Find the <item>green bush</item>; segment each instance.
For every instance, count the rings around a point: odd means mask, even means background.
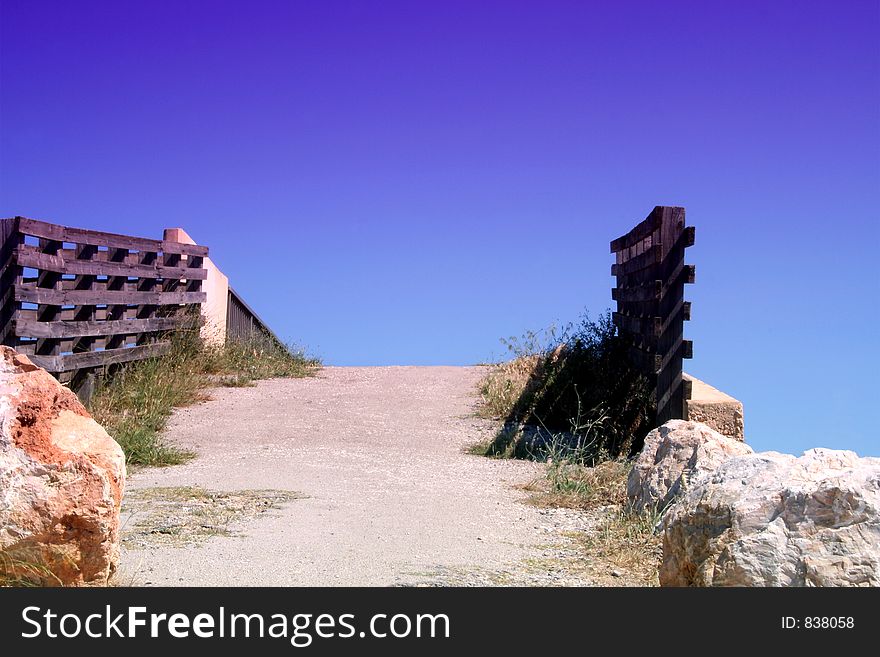
[[[532,458],[563,457],[581,463],[628,457],[642,449],[644,437],[654,424],[655,409],[651,382],[630,363],[627,343],[618,334],[610,314],[607,312],[594,321],[585,315],[580,324],[565,331],[558,337],[551,331],[547,335],[552,336],[539,351],[539,359],[535,361],[534,332],[522,342],[507,341],[518,360],[528,359],[531,375],[527,382],[516,382],[519,395],[511,394],[510,387],[497,382],[497,378],[515,369],[506,363],[489,374],[482,387],[487,406],[491,408],[505,405],[489,396],[493,390],[504,390],[507,397],[503,400],[509,408],[503,427],[486,451],[490,454]],[[527,352],[519,353],[518,344],[528,344]]]

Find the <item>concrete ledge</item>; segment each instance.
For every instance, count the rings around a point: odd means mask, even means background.
[[[738,400],[722,392],[702,381],[685,373],[682,378],[691,383],[691,398],[686,402],[687,420],[701,422],[730,438],[744,442],[744,425],[743,404]]]

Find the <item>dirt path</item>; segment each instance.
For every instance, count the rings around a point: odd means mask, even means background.
[[[477,383],[483,370],[477,367],[403,367],[347,368],[328,367],[312,379],[263,381],[255,387],[211,391],[212,401],[176,412],[166,434],[171,442],[197,450],[198,458],[182,466],[136,471],[130,478],[124,509],[125,534],[121,577],[123,583],[163,585],[351,585],[588,584],[565,534],[585,527],[586,519],[572,511],[539,509],[521,502],[527,495],[514,487],[541,476],[542,466],[525,462],[493,460],[465,453],[464,449],[492,432],[493,424],[473,417]]]

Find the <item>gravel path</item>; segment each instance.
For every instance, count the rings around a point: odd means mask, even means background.
[[[494,460],[465,453],[466,447],[492,434],[495,425],[473,416],[477,384],[485,369],[478,367],[326,367],[314,378],[262,381],[254,387],[211,390],[211,401],[177,411],[168,426],[167,440],[198,452],[197,458],[182,466],[137,471],[131,475],[126,503],[121,582],[146,585],[505,585],[590,584],[565,534],[588,528],[589,519],[571,511],[541,509],[522,503],[527,494],[516,488],[541,475],[542,465],[527,462]],[[178,511],[200,520],[200,540],[174,540],[183,521],[169,517]],[[188,491],[200,491],[199,504],[187,506]],[[228,517],[217,508],[232,499]],[[165,490],[172,502],[156,506]],[[285,491],[272,493],[260,507],[262,491]],[[206,498],[203,489],[227,493]]]

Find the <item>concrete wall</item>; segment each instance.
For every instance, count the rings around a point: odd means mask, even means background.
[[[225,343],[226,335],[226,322],[229,282],[227,276],[223,274],[209,258],[204,258],[204,267],[207,271],[207,279],[203,282],[202,289],[206,294],[207,300],[202,306],[202,312],[204,323],[201,332],[203,340],[207,343],[221,345]],[[167,228],[164,232],[163,240],[189,244],[198,244],[181,228]]]
[[[740,401],[685,373],[683,377],[685,381],[690,381],[692,386],[691,399],[686,402],[687,414],[687,419],[704,423],[722,434],[740,441],[744,441],[744,422],[743,405]]]

